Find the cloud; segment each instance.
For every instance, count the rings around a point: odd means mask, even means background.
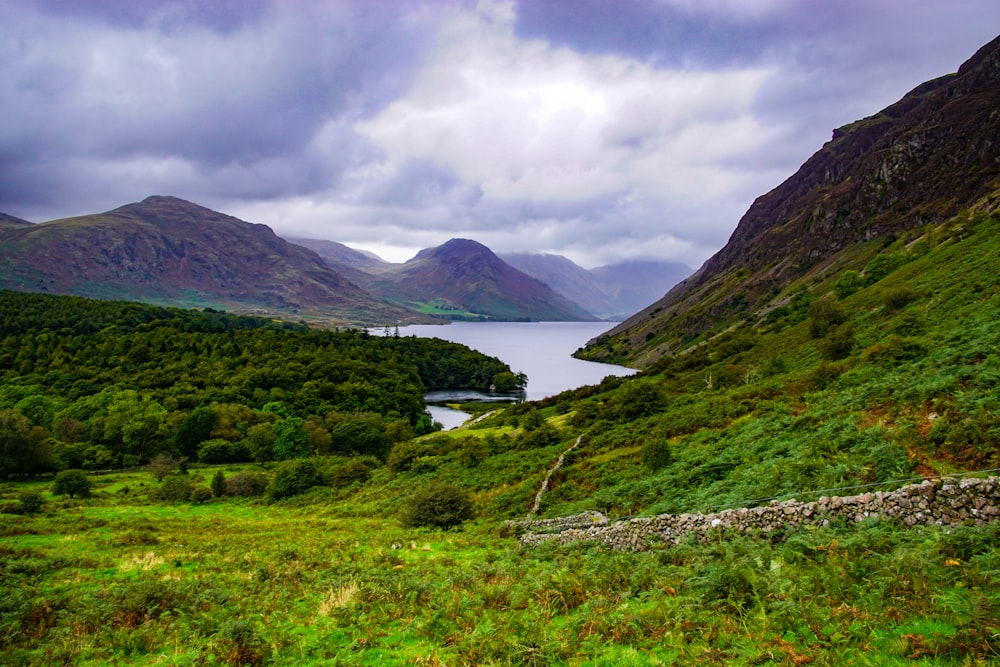
[[[566,255],[589,266],[640,257],[674,258],[696,266],[722,245],[752,200],[784,180],[830,136],[831,129],[880,110],[920,82],[953,70],[995,34],[1000,6],[988,0],[900,0],[896,2],[793,0],[630,0],[626,1],[356,0],[281,2],[118,0],[97,3],[41,0],[0,5],[0,211],[36,221],[104,210],[154,194],[173,194],[291,235],[337,239],[399,260],[456,236],[476,239],[501,252],[547,251]]]

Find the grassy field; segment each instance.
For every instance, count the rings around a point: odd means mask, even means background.
[[[999,528],[906,531],[881,523],[808,531],[776,544],[752,538],[734,538],[626,554],[587,545],[522,550],[513,538],[500,537],[498,523],[482,519],[452,531],[404,528],[386,511],[395,501],[367,499],[354,487],[335,491],[326,488],[280,503],[223,498],[201,504],[152,502],[148,494],[158,484],[143,471],[97,477],[94,497],[83,501],[51,497],[46,482],[4,486],[7,498],[30,489],[42,492],[47,504],[37,515],[0,514],[2,665],[406,665],[691,665],[988,665],[1000,660],[1000,573]],[[193,470],[196,480],[207,484],[213,470]]]

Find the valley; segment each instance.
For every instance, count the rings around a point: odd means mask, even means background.
[[[155,197],[96,217],[36,224],[0,219],[6,291],[0,294],[0,665],[151,665],[774,665],[987,666],[1000,661],[1000,539],[995,478],[1000,466],[1000,128],[1000,37],[976,52],[955,74],[929,81],[877,114],[843,127],[790,178],[752,203],[727,244],[698,270],[607,332],[593,321],[580,324],[596,333],[575,355],[636,370],[628,377],[609,375],[526,402],[473,407],[483,418],[447,432],[435,431],[424,408],[427,391],[518,387],[520,366],[456,343],[410,336],[392,319],[376,322],[380,337],[356,324],[381,317],[413,321],[413,308],[508,320],[582,317],[576,305],[473,240],[454,239],[398,266],[325,242],[314,251],[282,241],[270,231],[172,198]],[[237,248],[261,289],[278,307],[264,318],[37,292],[82,289],[75,276],[87,266],[104,297],[156,286],[159,277],[202,275],[198,296],[243,304],[246,273],[212,256],[211,232]],[[516,328],[550,323],[486,322],[511,346],[523,345]],[[337,300],[357,318],[302,322]],[[588,525],[606,520],[613,539],[589,539]],[[311,294],[291,321],[275,314]],[[531,516],[536,538],[523,539],[519,522]],[[176,246],[173,228],[195,239]]]

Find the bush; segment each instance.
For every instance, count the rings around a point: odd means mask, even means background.
[[[274,500],[285,498],[303,493],[314,487],[327,485],[327,480],[314,461],[310,459],[301,459],[284,463],[278,467],[272,480],[267,489],[268,496]]]
[[[810,318],[809,329],[811,338],[823,338],[834,328],[846,321],[846,315],[835,304],[831,297],[822,297],[812,302],[808,310]]]
[[[171,502],[180,502],[189,500],[194,490],[194,484],[188,476],[184,475],[171,475],[163,479],[159,488],[156,492],[156,496],[161,500]]]
[[[647,439],[641,449],[641,456],[643,464],[650,470],[654,472],[669,465],[672,461],[672,453],[668,440],[661,438]]]
[[[189,497],[190,500],[195,503],[202,503],[211,499],[214,495],[211,489],[205,486],[197,486],[192,491]]]
[[[91,486],[91,482],[84,472],[80,470],[65,470],[56,475],[53,483],[52,492],[56,495],[67,495],[71,498],[77,496],[81,498],[86,498],[90,496]]]
[[[453,485],[441,483],[435,483],[419,490],[409,499],[401,518],[404,525],[410,527],[427,527],[447,529],[458,525],[474,517],[472,499],[466,491]]]
[[[210,487],[214,496],[219,497],[225,495],[227,486],[225,476],[222,470],[218,470],[213,476]]]
[[[360,460],[355,459],[334,468],[330,471],[330,481],[331,485],[337,488],[345,487],[355,483],[363,483],[370,479],[372,468]]]
[[[850,355],[855,345],[855,336],[853,328],[849,325],[843,325],[834,328],[820,346],[820,352],[824,359],[832,361],[844,359]]]
[[[40,493],[32,491],[23,491],[18,496],[18,509],[20,514],[33,514],[38,512],[42,509],[44,502]]]
[[[386,465],[392,472],[399,473],[410,470],[418,459],[432,455],[435,451],[435,449],[421,442],[415,441],[400,442],[392,448],[386,461]]]
[[[220,438],[203,441],[198,449],[198,461],[205,463],[214,464],[239,462],[249,460],[250,454],[245,444],[241,442],[234,443]]]
[[[920,297],[919,293],[911,287],[907,286],[901,286],[888,291],[883,296],[883,302],[886,308],[892,311],[897,311],[901,310],[911,303],[919,299]]]
[[[268,485],[268,481],[265,475],[257,473],[245,472],[237,472],[225,480],[225,493],[230,496],[254,497],[263,495]]]

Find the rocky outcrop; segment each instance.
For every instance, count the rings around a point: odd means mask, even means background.
[[[763,506],[725,510],[717,513],[665,514],[653,517],[632,518],[611,523],[600,513],[592,512],[565,518],[509,523],[504,526],[506,534],[520,534],[521,545],[532,546],[552,540],[562,543],[581,541],[597,542],[621,550],[642,551],[656,544],[676,544],[694,534],[697,539],[728,531],[744,534],[758,534],[773,539],[806,526],[826,526],[837,520],[859,523],[869,519],[894,520],[908,527],[934,525],[983,525],[1000,519],[1000,477],[982,479],[970,478],[960,480],[946,479],[929,480],[887,492],[875,492],[846,497],[822,497],[815,502],[775,501]]]

